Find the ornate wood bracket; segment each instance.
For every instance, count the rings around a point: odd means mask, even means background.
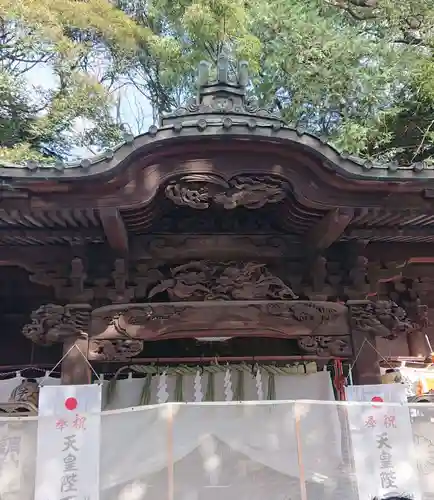
[[[208,209],[213,203],[226,209],[233,209],[237,207],[245,207],[251,209],[259,209],[267,204],[280,202],[285,198],[289,188],[288,183],[277,177],[271,176],[237,176],[227,181],[221,177],[209,174],[192,174],[171,182],[167,185],[165,191],[166,197],[179,206],[186,206],[196,209]]]
[[[83,338],[87,337],[90,322],[92,307],[88,304],[71,304],[64,306],[52,304],[47,304],[40,307],[31,313],[31,323],[24,326],[22,332],[25,337],[40,345],[51,345],[55,343],[63,343],[78,338]]]
[[[24,326],[22,331],[25,337],[38,344],[47,346],[56,343],[62,343],[70,345],[75,339],[87,339],[90,326],[92,307],[87,304],[70,304],[66,306],[48,304],[40,307],[31,314],[31,323]],[[90,339],[88,353],[88,359],[102,361],[110,359],[126,359],[140,353],[143,348],[143,342],[138,339],[119,338],[107,340]]]
[[[395,303],[391,301],[382,300],[374,302],[370,301],[355,301],[347,301],[350,311],[351,324],[353,333],[357,332],[367,336],[380,337],[391,340],[396,338],[400,335],[404,335],[416,329],[418,325],[411,321],[408,317],[406,311]]]
[[[357,360],[354,366],[354,372],[357,384],[376,384],[381,383],[381,379],[379,363],[379,357],[376,345],[376,338],[381,337],[391,340],[396,338],[400,335],[406,335],[414,330],[418,326],[409,319],[404,309],[400,307],[392,301],[379,301],[375,302],[367,301],[348,301],[350,322],[352,328],[351,332],[355,358]]]

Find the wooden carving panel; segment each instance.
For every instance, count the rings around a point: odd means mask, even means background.
[[[353,353],[351,339],[351,335],[345,336],[310,336],[300,337],[297,342],[300,349],[306,353],[320,356],[343,357],[351,357]]]
[[[293,299],[297,298],[292,289],[279,278],[271,273],[264,264],[253,262],[231,262],[215,263],[207,261],[197,261],[172,268],[166,276],[162,274],[159,282],[149,292],[148,298],[151,299],[156,295],[164,292],[168,294],[171,301],[184,300],[242,300]]]
[[[104,307],[94,310],[92,316],[91,335],[93,339],[130,339],[157,340],[179,338],[188,338],[253,336],[285,338],[295,338],[299,336],[316,334],[321,335],[349,335],[346,305],[328,302],[292,301],[202,301],[200,302],[188,302],[145,304],[131,304]]]
[[[277,203],[283,201],[289,189],[288,183],[279,178],[271,176],[236,176],[228,181],[219,176],[208,174],[191,174],[171,182],[166,186],[165,193],[167,198],[177,205],[202,210],[207,209],[212,205],[220,206],[226,209],[233,209],[239,207],[245,207],[251,209],[261,208],[270,203]]]

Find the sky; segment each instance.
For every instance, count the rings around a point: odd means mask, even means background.
[[[136,136],[147,131],[152,122],[152,108],[148,100],[133,86],[125,86],[119,92],[121,100],[120,111],[121,120],[129,132]],[[31,87],[37,87],[48,90],[56,86],[56,80],[49,66],[47,65],[39,65],[32,70],[28,71],[27,78]],[[94,155],[88,149],[80,148],[75,148],[72,152],[73,157],[87,158]],[[74,127],[77,131],[81,131],[85,129],[87,125],[85,120],[77,120]]]

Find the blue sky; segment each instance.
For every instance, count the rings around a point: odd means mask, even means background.
[[[127,129],[136,136],[147,131],[152,122],[152,108],[148,100],[132,85],[124,86],[123,87],[113,94],[116,99],[120,96],[120,102],[119,111],[121,122],[126,125]],[[47,90],[56,86],[56,80],[49,66],[47,65],[39,65],[27,73],[27,78],[31,87]],[[88,157],[94,155],[91,151],[81,148],[76,148],[73,152],[73,156]],[[75,126],[76,130],[83,130],[86,126],[85,120],[78,120]],[[114,117],[117,109],[113,109]]]

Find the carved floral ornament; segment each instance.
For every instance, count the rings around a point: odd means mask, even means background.
[[[166,187],[165,191],[166,197],[178,206],[185,206],[196,209],[203,210],[208,208],[212,205],[217,205],[229,210],[238,207],[243,207],[251,209],[257,209],[269,204],[279,203],[284,200],[289,189],[289,184],[277,177],[269,176],[238,176],[227,181],[218,176],[203,174],[192,174],[170,182]]]

